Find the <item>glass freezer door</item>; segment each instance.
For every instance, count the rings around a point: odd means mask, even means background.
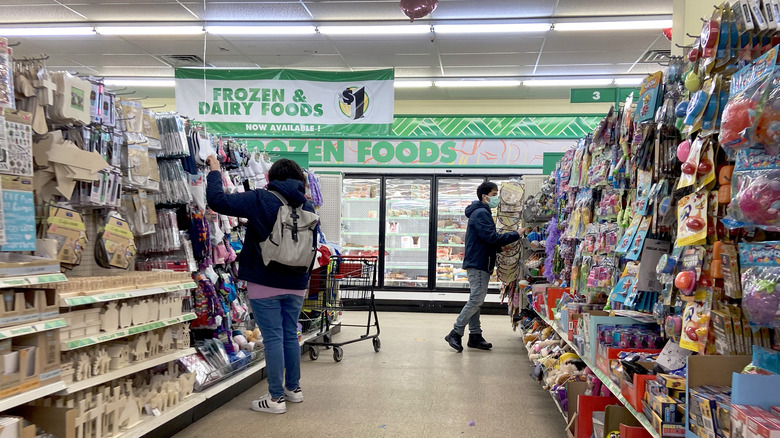
[[[341,244],[345,255],[372,256],[378,255],[380,215],[381,184],[379,178],[344,178],[343,183],[342,212],[341,225]]]
[[[385,182],[386,186],[386,205],[384,283],[384,287],[410,287],[427,288],[429,284],[428,271],[431,200],[431,180],[427,178],[387,178]]]
[[[464,209],[477,199],[476,190],[485,179],[479,178],[439,178],[437,184],[436,263],[436,288],[469,288],[466,272],[462,267],[465,250],[465,239],[467,224],[467,220]]]

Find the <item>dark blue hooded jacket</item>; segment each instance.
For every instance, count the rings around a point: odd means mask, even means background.
[[[207,178],[207,201],[210,208],[217,213],[248,219],[246,236],[243,248],[239,256],[239,270],[238,277],[242,280],[270,287],[297,290],[302,290],[308,287],[309,274],[290,274],[268,270],[263,262],[258,243],[266,239],[270,234],[277,217],[278,210],[282,205],[281,201],[273,194],[266,190],[259,189],[241,193],[228,194],[224,193],[221,173],[217,171],[211,171]],[[291,206],[303,206],[304,210],[314,212],[313,206],[305,197],[305,187],[301,181],[286,179],[288,180],[270,182],[268,188],[281,194]]]
[[[496,230],[495,222],[493,220],[490,207],[478,200],[476,200],[464,210],[468,219],[468,223],[466,235],[465,254],[463,266],[464,269],[472,268],[492,273],[495,267],[497,251],[502,247],[520,239],[519,233],[515,231],[499,234]]]

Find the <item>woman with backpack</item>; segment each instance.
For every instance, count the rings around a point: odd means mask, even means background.
[[[224,193],[220,163],[215,155],[206,159],[210,170],[207,179],[207,200],[209,208],[220,214],[248,219],[245,242],[239,258],[238,278],[247,282],[248,295],[255,320],[259,327],[263,338],[269,393],[252,402],[251,409],[261,412],[280,414],[286,412],[286,401],[297,403],[304,401],[300,385],[300,347],[297,334],[297,325],[309,279],[309,269],[293,269],[269,259],[268,237],[280,228],[278,221],[283,219],[280,210],[299,212],[293,215],[296,222],[300,216],[315,218],[313,205],[305,197],[306,177],[298,164],[288,159],[280,159],[273,164],[268,173],[268,190],[258,189],[241,193],[228,194]],[[316,235],[315,224],[311,226],[312,234],[303,236],[309,243]],[[297,239],[301,233],[294,233]]]

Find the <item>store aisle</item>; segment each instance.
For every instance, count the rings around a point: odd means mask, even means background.
[[[494,344],[493,351],[488,352],[466,348],[462,354],[457,354],[443,340],[456,316],[451,314],[399,313],[380,313],[382,351],[375,354],[370,341],[344,346],[344,360],[340,363],[334,363],[330,351],[321,350],[319,360],[311,361],[306,354],[302,360],[302,384],[306,400],[301,404],[287,403],[287,414],[272,415],[253,412],[249,408],[251,401],[268,391],[265,380],[176,435],[176,438],[251,437],[265,436],[400,437],[507,436],[565,438],[564,422],[549,395],[529,378],[530,370],[520,333],[512,331],[508,317],[497,315],[482,316],[485,338]],[[335,338],[353,339],[356,328],[347,328]],[[347,315],[347,319],[365,318],[365,313]]]

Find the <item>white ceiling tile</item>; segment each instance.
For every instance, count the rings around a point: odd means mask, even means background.
[[[544,76],[549,75],[557,76],[560,75],[602,75],[621,74],[626,73],[632,63],[626,63],[624,64],[594,65],[570,65],[549,67],[540,65],[536,71],[536,75]]]
[[[86,16],[88,20],[99,21],[120,21],[124,24],[131,24],[132,21],[145,21],[151,19],[157,21],[182,21],[195,20],[196,18],[181,5],[177,3],[161,3],[154,2],[139,4],[133,3],[113,4],[78,5],[69,7],[77,12]]]
[[[257,39],[256,36],[251,39],[244,37],[237,38],[232,36],[224,38],[227,40],[242,53],[248,55],[300,55],[317,53],[318,54],[335,54],[336,52],[332,44],[322,35],[314,35],[314,36],[284,40],[266,39]]]
[[[441,53],[476,53],[474,54],[487,53],[518,52],[537,52],[541,49],[544,36],[525,36],[501,37],[495,36],[476,36],[470,37],[458,36],[436,37],[436,42]]]
[[[310,20],[312,18],[301,4],[297,2],[208,2],[204,13],[202,2],[198,3],[192,3],[191,8],[188,2],[188,7],[206,20],[231,21],[245,21],[252,20],[275,21]]]
[[[204,48],[204,39],[202,36],[198,37],[167,37],[163,38],[157,37],[146,36],[142,37],[123,37],[127,42],[142,51],[150,54],[161,55],[180,54],[197,55],[202,57]],[[221,38],[217,37],[209,37],[206,43],[206,51],[207,55],[217,55],[226,53],[222,48],[227,49],[234,54],[240,54],[237,49]]]
[[[173,67],[145,67],[125,66],[123,67],[100,67],[96,68],[98,72],[98,76],[158,76],[156,77],[173,76]]]
[[[408,20],[400,9],[398,1],[380,1],[364,2],[336,0],[337,1],[317,1],[305,0],[306,7],[310,10],[315,20],[334,20],[339,21],[362,20]]]
[[[519,76],[532,74],[533,70],[533,66],[511,65],[482,65],[478,66],[469,66],[451,67],[445,66],[444,71],[446,76],[453,76],[457,77],[466,76],[480,77],[501,76]]]
[[[395,67],[395,78],[412,77],[434,77],[441,76],[441,69],[437,66],[430,67]]]
[[[433,14],[433,18],[438,19],[490,18],[515,18],[544,17],[552,15],[555,2],[548,0],[526,0],[522,1],[492,0],[481,0],[477,1],[471,0],[440,0],[437,8]]]
[[[530,63],[532,64],[536,62],[538,54],[534,53],[506,53],[502,54],[475,54],[465,55],[441,54],[442,63],[446,66],[472,66],[495,65],[521,65]]]
[[[339,40],[334,42],[340,53],[344,55],[392,55],[400,53],[407,54],[426,54],[435,53],[435,45],[425,38],[404,38],[400,39],[389,37],[385,37],[381,40]]]
[[[672,14],[673,10],[673,0],[657,0],[653,1],[639,0],[591,0],[587,1],[577,0],[559,0],[557,7],[555,12],[556,16],[572,16],[640,15],[667,14]]]
[[[393,67],[420,67],[425,68],[438,65],[438,58],[434,55],[408,55],[401,54],[397,55],[374,56],[362,55],[343,55],[349,65],[354,68],[359,67],[392,68]]]
[[[116,55],[94,54],[89,55],[77,54],[67,56],[68,58],[82,65],[96,66],[100,67],[123,66],[150,66],[163,67],[169,65],[151,55]]]
[[[207,56],[206,61],[215,67],[262,67],[251,60],[245,56]]]
[[[83,21],[84,17],[60,5],[57,5],[52,2],[43,3],[39,1],[36,1],[31,4],[26,4],[22,6],[0,6],[0,19],[3,25],[10,25],[16,23],[34,23],[38,22],[45,23]]]
[[[43,48],[44,53],[55,54],[90,54],[94,55],[107,54],[143,54],[144,51],[117,37],[99,36],[91,37],[69,37],[65,39],[61,37],[21,39],[22,43],[19,49],[26,49],[27,43]]]
[[[539,62],[543,65],[562,64],[578,64],[601,63],[611,64],[616,63],[634,62],[644,53],[644,49],[639,51],[578,51],[556,52],[549,52],[545,51],[542,55]]]
[[[606,51],[617,50],[621,51],[638,50],[644,50],[653,43],[660,34],[660,31],[623,31],[601,32],[594,31],[580,32],[549,32],[544,48],[544,52],[553,51]]]
[[[317,56],[254,56],[250,57],[251,60],[262,67],[283,68],[308,68],[319,69],[320,67],[337,68],[347,68],[347,66],[339,55],[319,55]]]

